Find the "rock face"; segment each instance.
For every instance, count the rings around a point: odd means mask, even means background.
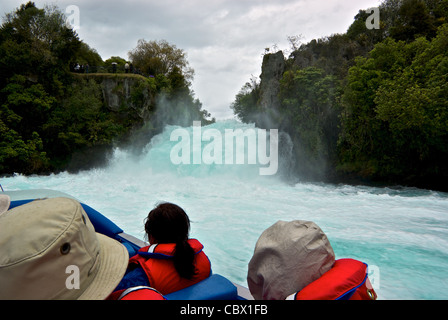
[[[151,90],[151,85],[146,78],[134,75],[86,74],[76,75],[80,81],[87,80],[92,80],[97,84],[98,96],[102,97],[104,107],[108,109],[113,114],[112,119],[119,125],[129,128],[129,133],[120,138],[124,144],[130,141],[126,139],[135,137],[137,132],[147,123],[151,123],[155,108],[155,90]],[[79,150],[72,154],[70,163],[63,169],[73,172],[89,169],[93,167],[98,167],[106,164],[114,146],[113,144],[101,144]],[[142,145],[156,132],[144,132],[146,141],[142,139]]]
[[[105,107],[111,111],[125,117],[128,116],[134,119],[147,120],[155,106],[155,93],[151,91],[151,86],[146,78],[135,75],[125,75],[95,74],[83,74],[81,75],[77,75],[80,79],[93,80],[101,87],[101,93]]]
[[[136,78],[116,77],[104,77],[100,82],[104,101],[107,108],[114,112],[124,112],[128,109],[144,120],[148,119],[149,114],[154,102],[153,96],[150,91],[148,86],[145,85],[144,80]]]
[[[119,95],[116,89],[118,84],[116,79],[105,78],[101,83],[102,91],[104,100],[109,109],[113,111],[118,111],[120,107],[120,99]],[[125,98],[124,99],[128,100],[130,96],[129,91],[129,83],[128,79],[121,80],[125,85],[124,94],[119,94]]]
[[[284,74],[287,69],[286,62],[282,51],[265,55],[263,59],[259,100],[260,114],[256,115],[256,126],[268,129],[278,129],[282,134],[284,139],[279,141],[280,149],[280,153],[289,154],[288,158],[294,159],[287,164],[289,168],[303,180],[323,181],[328,174],[328,158],[326,153],[324,154],[317,151],[317,142],[326,143],[317,130],[299,131],[297,122],[290,122],[288,118],[285,118],[285,107],[280,99],[281,83]],[[327,121],[324,114],[316,114],[320,122],[326,123]],[[322,127],[326,128],[325,123]],[[315,136],[316,140],[312,140]]]
[[[280,80],[282,79],[285,68],[285,60],[282,51],[272,54],[266,54],[263,59],[260,87],[260,106],[262,111],[268,115],[271,114],[276,113],[280,106],[280,102],[278,97],[280,90]],[[272,125],[269,120],[261,118],[257,122],[257,124],[263,127],[269,127]]]

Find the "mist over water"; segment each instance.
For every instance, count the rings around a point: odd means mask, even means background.
[[[1,179],[2,188],[9,191],[42,188],[59,190],[70,194],[101,212],[130,234],[144,239],[143,221],[147,214],[158,202],[169,201],[178,204],[186,210],[192,222],[191,236],[200,240],[205,246],[204,250],[211,260],[213,271],[227,277],[232,281],[246,286],[247,266],[258,238],[264,230],[279,220],[287,221],[297,219],[314,221],[325,231],[338,258],[356,258],[370,265],[375,272],[372,276],[380,299],[448,299],[446,270],[448,270],[448,194],[412,188],[380,188],[340,185],[300,183],[291,183],[289,168],[294,160],[290,158],[292,146],[287,136],[281,136],[279,142],[279,170],[276,176],[259,176],[260,164],[208,165],[174,165],[170,160],[170,152],[177,141],[170,141],[170,133],[177,128],[168,126],[162,133],[154,137],[139,156],[125,150],[116,149],[107,168],[89,170],[75,174],[63,173],[46,176],[35,176],[27,177],[20,175]],[[226,129],[257,129],[252,126],[232,121],[222,121],[203,128],[213,128],[222,132]]]

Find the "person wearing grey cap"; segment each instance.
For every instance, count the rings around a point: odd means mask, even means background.
[[[256,243],[254,253],[249,263],[247,280],[249,288],[254,298],[260,300],[283,300],[293,293],[299,291],[331,269],[335,261],[335,255],[332,247],[324,232],[314,222],[297,220],[292,222],[279,221],[264,231]]]
[[[360,261],[349,258],[335,260],[335,253],[325,233],[314,222],[297,220],[292,222],[279,221],[264,231],[261,235],[256,244],[253,256],[249,263],[247,278],[249,289],[254,298],[260,300],[376,300],[377,296],[367,276],[368,265]]]
[[[107,298],[122,278],[128,264],[128,253],[125,247],[119,242],[104,235],[97,233],[80,203],[72,199],[64,198],[51,198],[53,199],[36,200],[26,204],[10,209],[3,205],[3,212],[0,216],[0,274],[0,300],[42,300],[46,299],[63,300],[87,299],[100,300]]]

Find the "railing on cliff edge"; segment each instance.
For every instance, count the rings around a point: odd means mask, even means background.
[[[74,73],[85,74],[103,73],[122,74],[135,74],[140,75],[146,77],[155,77],[152,75],[148,75],[144,73],[139,69],[131,66],[127,69],[123,66],[117,66],[114,69],[113,65],[105,66],[97,66],[81,65],[77,64],[70,67],[70,71]]]

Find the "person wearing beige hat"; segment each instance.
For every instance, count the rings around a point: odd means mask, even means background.
[[[97,233],[80,203],[75,200],[67,198],[54,198],[50,199],[37,200],[3,212],[0,217],[0,299],[16,300],[73,299],[83,299],[101,300],[107,298],[121,280],[127,267],[129,258],[127,250],[121,243],[104,235]]]
[[[10,205],[10,198],[9,196],[4,194],[0,194],[0,215],[2,214],[8,210]]]

